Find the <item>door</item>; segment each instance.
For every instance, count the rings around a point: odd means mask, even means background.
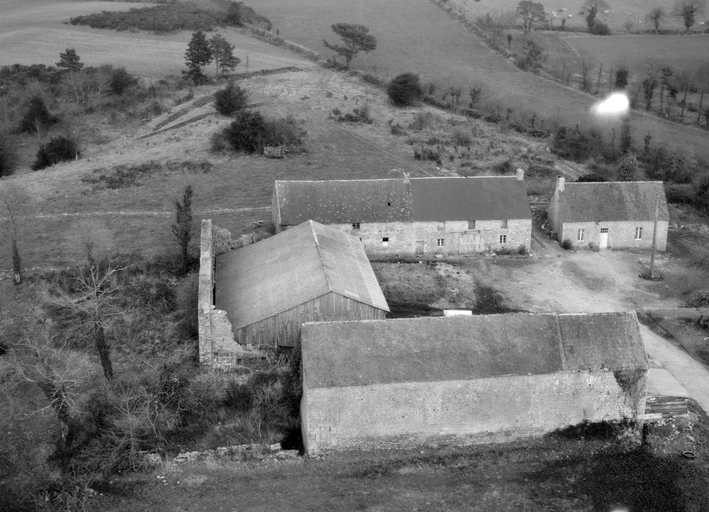
[[[608,246],[608,242],[609,232],[608,228],[601,228],[600,233],[599,249],[606,249]]]
[[[482,251],[482,244],[481,235],[478,233],[463,233],[460,237],[460,254],[467,254],[474,253]]]
[[[415,244],[415,255],[423,255],[424,253],[424,241],[416,241]]]

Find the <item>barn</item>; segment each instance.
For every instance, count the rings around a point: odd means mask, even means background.
[[[310,218],[361,239],[367,254],[434,255],[458,255],[491,251],[529,249],[531,241],[532,218],[523,172],[520,168],[515,176],[445,177],[410,178],[405,172],[403,178],[387,179],[309,181],[276,181],[272,198],[273,221],[277,231],[285,230]]]
[[[292,229],[243,248],[216,257],[215,273],[215,309],[225,311],[232,328],[234,339],[238,344],[277,347],[293,347],[298,339],[303,322],[333,320],[384,319],[389,309],[370,264],[358,239],[312,221],[308,221]]]
[[[669,216],[663,182],[586,182],[566,183],[564,177],[559,177],[548,210],[548,217],[553,235],[560,241],[569,240],[574,246],[621,249],[651,249],[656,226],[655,250],[662,251],[666,249]]]
[[[537,435],[581,422],[630,418],[643,411],[648,364],[635,312],[591,314],[514,314],[465,317],[433,317],[379,321],[310,323],[301,327],[303,395],[301,403],[301,423],[305,448],[310,456],[323,451],[358,448],[407,447],[430,443],[496,442]]]

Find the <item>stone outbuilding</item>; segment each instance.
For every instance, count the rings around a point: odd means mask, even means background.
[[[248,246],[216,257],[214,298],[217,310],[225,311],[232,328],[234,341],[240,345],[253,346],[290,347],[295,345],[299,337],[301,325],[306,322],[332,320],[384,319],[389,308],[359,239],[312,221],[307,221],[292,229]]]
[[[283,231],[310,218],[361,239],[367,254],[431,255],[438,254],[449,255],[466,254],[505,249],[516,250],[523,246],[528,250],[531,242],[532,216],[526,192],[524,173],[520,168],[515,176],[409,178],[405,172],[403,179],[337,180],[319,181],[276,181],[272,201],[273,222],[277,231]]]
[[[584,247],[594,246],[601,249],[651,249],[655,227],[655,217],[657,212],[656,250],[664,252],[666,248],[669,216],[663,183],[659,181],[651,182],[582,182],[566,183],[564,177],[559,177],[548,210],[548,217],[552,233],[559,241],[568,240],[575,246]]]
[[[583,422],[632,418],[643,412],[648,364],[635,312],[591,314],[515,314],[463,317],[434,317],[377,321],[308,323],[301,330],[303,385],[301,417],[304,446],[311,456],[323,451],[358,448],[409,447],[430,443],[496,442],[540,434]]]

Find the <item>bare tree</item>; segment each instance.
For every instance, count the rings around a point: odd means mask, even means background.
[[[0,229],[4,234],[11,248],[14,283],[17,285],[22,283],[22,267],[19,249],[19,243],[30,216],[32,209],[32,200],[29,194],[23,187],[11,182],[5,182],[0,192]]]
[[[681,116],[683,119],[685,113],[687,96],[689,91],[694,86],[694,73],[688,70],[682,69],[676,72],[674,76],[676,86],[683,95],[681,102],[680,100],[681,110]]]
[[[660,25],[667,17],[665,10],[661,7],[654,8],[647,14],[646,19],[654,24],[655,30],[655,35],[657,35]]]
[[[687,31],[695,24],[697,15],[703,14],[705,12],[706,4],[706,0],[677,0],[673,8],[672,15],[675,17],[682,19]]]

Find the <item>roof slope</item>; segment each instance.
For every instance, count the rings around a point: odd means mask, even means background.
[[[559,218],[564,222],[629,221],[643,221],[654,220],[656,195],[659,194],[660,200],[658,220],[668,221],[669,217],[664,188],[662,182],[584,182],[580,183],[565,183],[563,192],[555,192],[559,198]]]
[[[630,312],[586,315],[531,314],[526,313],[464,317],[437,317],[376,321],[308,323],[303,325],[301,333],[305,385],[310,388],[356,386],[393,383],[466,380],[511,375],[548,374],[563,371],[636,368],[647,368],[647,362],[635,314]]]
[[[389,309],[370,264],[358,239],[323,225],[310,221],[259,242],[217,257],[215,302],[218,309],[225,310],[234,329],[239,328],[270,317],[328,293],[333,292],[386,311]]]
[[[302,181],[276,181],[275,185],[282,225],[292,225],[311,219],[327,224],[339,224],[377,222],[389,222],[522,219],[532,218],[526,192],[526,183],[514,177],[448,177],[444,178],[412,178],[408,181],[403,179]]]

